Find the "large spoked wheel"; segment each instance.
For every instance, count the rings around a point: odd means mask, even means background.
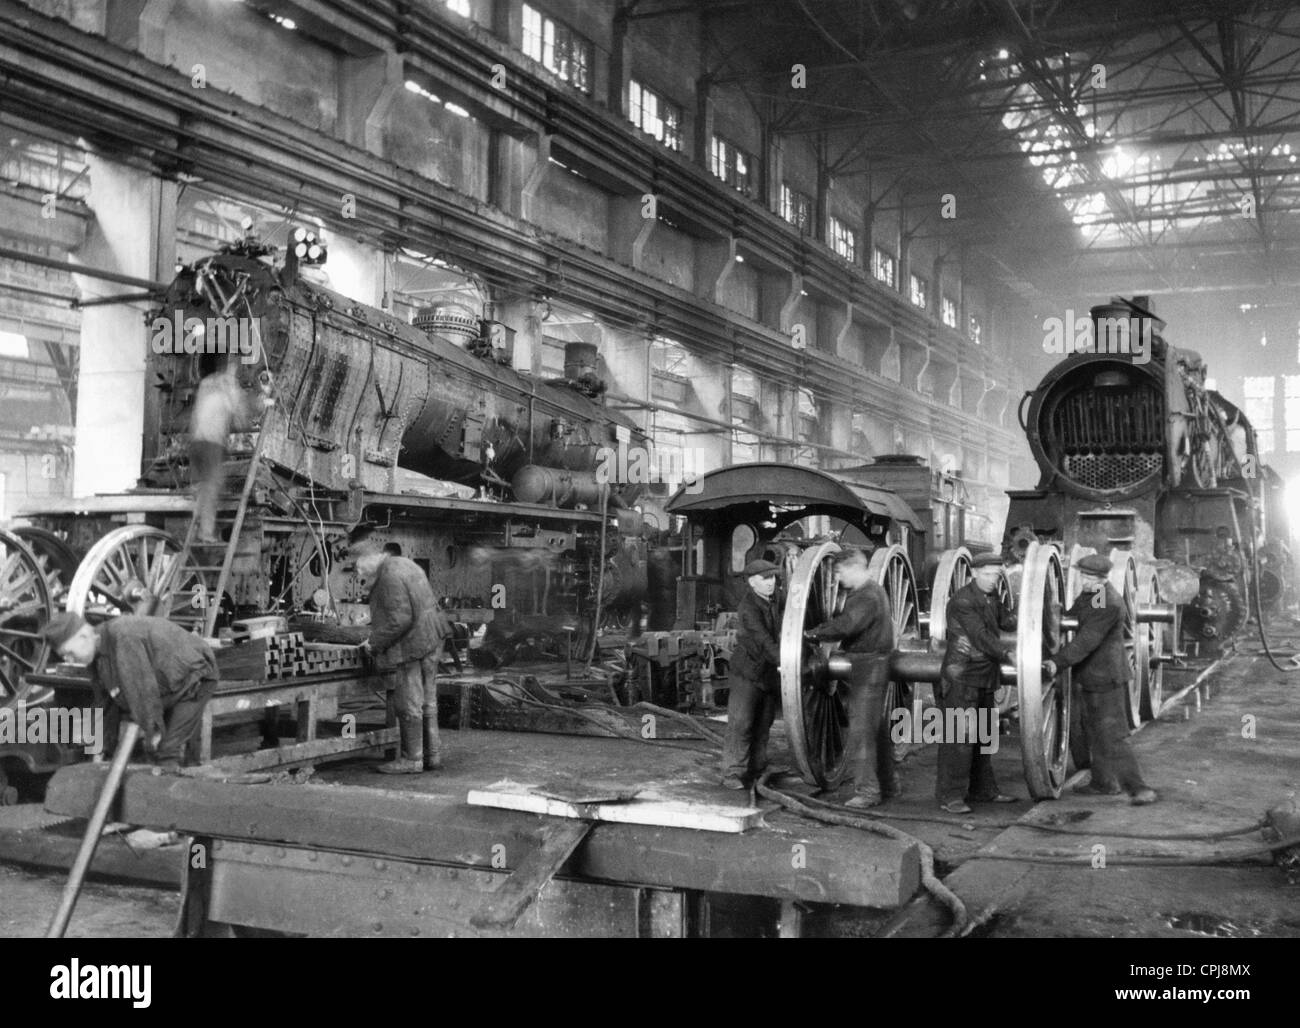
[[[1061,619],[1065,597],[1065,577],[1056,549],[1033,541],[1026,552],[1020,587],[1016,656],[1016,665],[1024,774],[1031,795],[1036,799],[1058,798],[1063,788],[1069,751],[1070,703],[1070,674],[1068,669],[1059,672],[1055,678],[1045,681],[1041,665],[1061,644]]]
[[[792,753],[805,781],[825,789],[837,787],[845,773],[848,726],[848,685],[829,676],[826,659],[832,644],[815,645],[804,640],[803,633],[823,623],[839,610],[841,595],[832,567],[832,557],[841,550],[838,544],[829,540],[803,551],[790,578],[781,632],[781,675],[783,714]]]
[[[0,531],[0,706],[10,706],[24,693],[23,675],[42,669],[48,658],[50,648],[40,633],[53,611],[47,579],[35,554],[13,533]]]
[[[1173,645],[1167,645],[1172,626],[1159,622],[1149,622],[1139,626],[1137,645],[1137,668],[1139,677],[1140,713],[1143,720],[1152,720],[1158,717],[1163,701],[1163,673],[1166,653]],[[1153,568],[1145,567],[1139,570],[1137,597],[1141,607],[1163,606],[1158,572]]]
[[[39,560],[48,583],[52,602],[56,608],[62,605],[80,562],[79,555],[68,542],[52,531],[34,526],[17,526],[12,533],[22,540]]]
[[[145,525],[128,525],[108,533],[93,546],[79,566],[69,589],[66,609],[82,614],[90,623],[100,623],[123,614],[150,615],[169,619],[191,630],[203,631],[205,604],[212,601],[211,586],[191,553],[182,564],[182,543],[165,531]]]
[[[1130,728],[1135,728],[1142,723],[1141,706],[1141,684],[1139,652],[1139,641],[1140,627],[1137,620],[1138,606],[1138,584],[1136,564],[1130,552],[1126,550],[1113,549],[1110,554],[1112,568],[1109,578],[1109,583],[1121,597],[1124,603],[1122,624],[1127,672],[1127,715]]]

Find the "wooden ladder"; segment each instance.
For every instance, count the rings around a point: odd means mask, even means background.
[[[253,489],[261,462],[261,451],[266,432],[258,430],[254,447],[249,458],[236,509],[233,518],[217,516],[218,534],[222,526],[229,525],[230,531],[228,539],[217,543],[205,543],[197,541],[198,527],[197,504],[192,515],[179,560],[182,568],[193,550],[210,551],[223,548],[221,564],[200,563],[194,567],[201,572],[218,571],[215,587],[205,598],[203,633],[204,637],[212,637],[216,630],[216,623],[221,611],[221,600],[228,584]]]

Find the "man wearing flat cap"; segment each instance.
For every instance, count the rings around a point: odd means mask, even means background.
[[[1014,645],[1003,641],[1001,633],[1015,629],[1016,619],[1011,610],[1001,602],[996,592],[1003,564],[1000,554],[985,552],[972,560],[972,580],[952,595],[946,607],[947,637],[940,679],[935,688],[936,703],[945,713],[945,724],[953,723],[946,712],[953,709],[964,711],[965,723],[986,723],[997,724],[996,691],[1000,683],[1000,665],[1014,654]],[[936,798],[941,809],[949,813],[970,813],[970,802],[1011,803],[1017,798],[999,792],[991,757],[978,740],[946,740],[939,744]]]
[[[848,697],[847,770],[853,781],[854,793],[846,806],[870,808],[898,795],[899,788],[890,726],[884,710],[889,681],[889,659],[894,646],[894,627],[888,596],[882,586],[872,580],[867,553],[854,547],[838,552],[831,562],[839,585],[847,591],[841,613],[804,634],[808,642],[840,641],[840,650],[854,655]]]
[[[94,628],[79,614],[67,611],[52,618],[42,633],[61,660],[88,666],[96,686],[140,727],[145,753],[152,761],[169,770],[194,761],[187,751],[198,734],[204,709],[214,692],[219,678],[215,656],[204,640],[167,619],[147,616],[119,616]]]
[[[744,789],[767,769],[767,744],[776,709],[779,690],[779,618],[775,598],[779,568],[769,561],[758,559],[749,562],[742,571],[748,586],[738,608],[739,628],[730,664],[727,727],[723,756],[722,786],[733,789]]]
[[[1128,740],[1129,728],[1126,709],[1128,677],[1132,672],[1125,649],[1126,600],[1108,581],[1112,563],[1102,555],[1090,554],[1077,562],[1083,589],[1067,613],[1079,620],[1074,636],[1045,663],[1043,671],[1051,677],[1064,667],[1073,667],[1072,704],[1081,706],[1081,713],[1071,730],[1082,732],[1082,738],[1074,740],[1090,753],[1091,781],[1078,787],[1074,791],[1094,795],[1120,795],[1127,792],[1133,805],[1153,804],[1159,796],[1145,784]]]

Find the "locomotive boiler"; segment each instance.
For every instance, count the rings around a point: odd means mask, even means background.
[[[1080,546],[1101,552],[1126,551],[1136,560],[1138,603],[1176,605],[1183,642],[1195,643],[1199,652],[1216,653],[1244,626],[1251,612],[1257,557],[1266,555],[1258,590],[1265,611],[1283,601],[1291,577],[1289,541],[1278,501],[1279,479],[1260,462],[1254,430],[1238,408],[1206,384],[1207,367],[1198,353],[1169,344],[1146,296],[1092,308],[1092,343],[1060,361],[1020,403],[1020,420],[1041,473],[1036,489],[1012,492],[1003,546],[1014,561],[1035,541],[1058,543],[1065,554]],[[1179,643],[1179,631],[1150,624],[1137,632],[1145,636],[1168,630],[1167,639],[1139,638],[1155,660]]]

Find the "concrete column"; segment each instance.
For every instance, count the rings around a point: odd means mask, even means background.
[[[736,266],[736,254],[737,250],[735,236],[719,241],[698,240],[695,245],[696,257],[695,279],[697,295],[704,299],[717,303],[726,281]]]
[[[146,395],[145,370],[147,331],[137,308],[124,305],[87,307],[82,316],[81,345],[75,449],[74,495],[121,491],[134,485],[140,474],[146,404],[154,399]],[[174,276],[177,185],[90,153],[87,158],[91,188],[86,202],[96,216],[85,246],[73,259],[90,267],[160,282]],[[74,282],[83,297],[102,293],[101,281],[74,275]]]
[[[609,257],[637,269],[643,267],[643,254],[659,223],[657,218],[645,217],[646,206],[642,193],[630,196],[616,196],[611,198],[608,207],[608,223]]]
[[[931,350],[928,346],[924,348],[924,360],[916,375],[915,382],[910,384],[919,392],[933,394],[933,388],[927,390],[925,385],[933,383],[926,382],[931,364]]]
[[[501,303],[496,306],[496,319],[515,331],[514,346],[513,367],[517,370],[531,373],[533,352],[537,348],[536,331],[538,324],[532,309],[536,306],[532,300],[523,299]]]
[[[385,51],[371,56],[343,58],[340,62],[338,97],[338,118],[339,134],[345,142],[382,156],[384,152],[384,133],[392,103],[404,87],[405,72],[402,57],[394,51]]]
[[[891,326],[889,343],[881,359],[880,374],[885,377],[901,384],[901,350]]]
[[[792,332],[795,324],[799,319],[799,310],[803,296],[803,289],[804,279],[802,274],[792,273],[789,279],[789,287],[785,298],[780,308],[778,326],[781,332],[788,334]],[[805,324],[806,340],[815,333],[815,326],[809,326]]]
[[[853,326],[853,306],[851,301],[846,301],[842,309],[833,311],[831,315],[832,323],[832,329],[831,350],[839,357],[846,360],[854,360],[854,355],[844,352],[851,344],[851,330]]]
[[[520,195],[520,215],[523,220],[535,222],[537,199],[552,166],[550,160],[552,138],[551,134],[539,134],[535,151],[535,163],[524,180]]]

